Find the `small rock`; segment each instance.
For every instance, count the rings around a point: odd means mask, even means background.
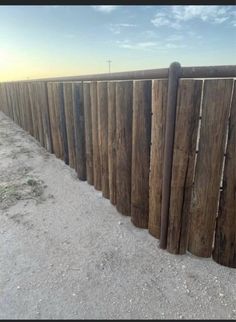
[[[20,286],[17,286],[17,289],[20,289]]]
[[[72,296],[76,296],[76,294],[74,293],[72,293]]]
[[[225,295],[223,293],[219,293],[219,296],[222,297]]]

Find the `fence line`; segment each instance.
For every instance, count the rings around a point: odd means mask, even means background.
[[[14,121],[36,138],[49,152],[53,153],[76,171],[80,180],[86,180],[102,193],[124,215],[131,216],[131,220],[137,227],[148,228],[149,233],[160,240],[160,248],[166,248],[170,253],[183,254],[188,250],[193,254],[203,257],[210,257],[213,253],[213,259],[220,264],[231,267],[236,267],[236,214],[235,191],[236,179],[235,175],[236,147],[236,89],[235,84],[236,66],[194,67],[181,67],[175,63],[166,69],[83,76],[75,78],[62,78],[42,80],[0,83],[0,109]],[[222,190],[220,186],[222,174],[223,179]]]

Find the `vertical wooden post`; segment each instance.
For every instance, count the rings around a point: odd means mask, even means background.
[[[69,162],[70,167],[75,169],[76,163],[75,141],[74,121],[73,104],[72,85],[73,84],[69,82],[65,82],[64,81],[63,86],[64,107],[65,111],[66,127],[68,146]]]
[[[131,171],[132,175],[131,184],[131,220],[134,225],[141,228],[148,228],[149,204],[149,180],[150,158],[151,128],[151,96],[152,84],[151,80],[141,80],[139,81],[134,81],[133,96],[133,111],[132,134],[132,167]]]
[[[236,200],[235,196],[236,188],[236,172],[235,168],[236,162],[236,81],[234,81],[234,91],[232,100],[230,117],[229,121],[229,125],[228,138],[225,162],[223,181],[223,190],[220,196],[219,210],[217,220],[215,238],[213,255],[213,259],[218,263],[225,266],[236,268]]]
[[[162,193],[161,216],[161,229],[160,244],[160,248],[165,249],[167,245],[168,216],[169,214],[170,190],[171,181],[172,163],[173,154],[174,132],[175,128],[176,108],[177,95],[178,85],[178,80],[181,75],[181,65],[177,62],[175,62],[170,65],[169,70],[168,89],[167,100],[166,123],[165,140],[163,168],[163,180]]]
[[[102,191],[103,197],[108,198],[109,198],[109,185],[108,162],[108,111],[107,88],[107,82],[98,82],[97,84],[98,110],[98,119],[99,141],[100,154],[101,164],[101,177]]]
[[[98,131],[98,120],[97,99],[97,82],[91,82],[90,85],[91,106],[92,127],[93,145],[93,163],[94,183],[94,188],[97,190],[101,190],[101,164],[99,148]]]
[[[23,83],[24,94],[25,96],[25,101],[27,117],[28,126],[28,130],[31,136],[35,135],[34,134],[33,122],[31,106],[30,105],[29,86],[28,83]]]
[[[36,113],[37,117],[38,131],[39,137],[39,141],[42,146],[44,146],[44,131],[45,131],[43,127],[43,113],[42,108],[43,108],[41,104],[41,99],[40,86],[39,82],[37,82],[32,85],[34,85],[35,99]]]
[[[89,83],[84,83],[83,86],[84,106],[85,127],[85,134],[86,154],[86,166],[87,182],[92,185],[93,185],[94,181],[93,166],[93,144],[92,125],[91,106],[90,85]]]
[[[49,110],[48,101],[48,95],[47,91],[46,82],[38,82],[39,93],[39,97],[41,109],[42,117],[42,121],[44,132],[44,141],[45,147],[48,151],[52,153],[52,142],[50,124]]]
[[[76,169],[78,174],[78,178],[83,181],[87,180],[86,179],[86,159],[85,136],[84,114],[83,93],[83,83],[81,82],[77,82],[73,83],[73,105],[74,121],[75,133],[76,155],[76,162],[77,164]]]
[[[110,200],[113,205],[117,204],[116,203],[116,82],[109,82],[108,85],[108,156],[109,178],[109,188]]]
[[[212,250],[220,190],[221,175],[223,163],[228,120],[229,119],[231,98],[233,79],[209,79],[204,81],[204,86],[202,104],[202,110],[201,127],[199,143],[199,151],[197,156],[193,189],[191,201],[190,214],[190,219],[188,245],[188,249],[193,255],[204,257],[210,257],[212,254]]]
[[[131,215],[131,173],[132,151],[132,112],[133,90],[133,81],[121,81],[116,83],[116,141],[117,145],[116,152],[116,163],[117,167],[116,180],[117,187],[116,203],[116,207],[119,212],[125,215]]]
[[[30,100],[30,107],[32,116],[33,126],[33,135],[35,138],[35,139],[39,141],[38,123],[37,122],[37,112],[36,105],[35,101],[36,101],[35,95],[34,84],[32,83],[28,83],[29,96]]]
[[[166,115],[167,95],[168,83],[167,79],[160,79],[158,80],[153,80],[152,89],[152,115],[151,144],[150,163],[149,186],[149,219],[148,223],[149,233],[155,237],[159,239],[160,238],[161,208],[162,193],[163,177],[163,159],[164,149],[165,131]]]
[[[202,84],[202,80],[186,79],[181,79],[179,83],[176,117],[172,169],[171,188],[169,214],[167,245],[167,250],[172,253],[178,254],[182,254],[186,252],[189,217],[191,196],[193,184],[194,172],[194,165],[196,153],[197,135],[199,122],[200,108]]]

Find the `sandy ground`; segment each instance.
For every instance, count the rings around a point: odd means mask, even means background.
[[[134,227],[130,222],[130,218],[120,215],[107,199],[102,198],[101,192],[96,191],[92,186],[78,180],[74,171],[40,147],[36,141],[5,116],[0,112],[0,280],[0,319],[81,319],[86,318],[109,319],[139,319],[212,318],[236,318],[236,270],[221,266],[210,259],[197,258],[189,254],[180,256],[176,256],[159,249],[157,240],[143,230]]]

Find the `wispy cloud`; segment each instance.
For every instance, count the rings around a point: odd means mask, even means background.
[[[165,50],[175,48],[182,48],[186,47],[186,45],[181,43],[178,43],[170,42],[171,39],[165,42],[144,41],[138,42],[133,42],[129,40],[126,39],[121,41],[116,41],[116,43],[120,48],[136,50]]]
[[[117,47],[128,49],[139,49],[144,50],[152,48],[158,45],[157,44],[156,42],[132,42],[129,40],[126,39],[121,41],[117,40],[116,43],[119,46]]]
[[[109,25],[109,29],[115,34],[120,34],[122,29],[127,28],[137,27],[136,26],[135,24],[123,23],[119,23],[121,24],[111,24]]]
[[[92,8],[97,11],[104,13],[109,13],[117,9],[119,7],[115,5],[93,5]]]
[[[233,23],[232,19],[235,14],[235,9],[229,6],[204,6],[198,5],[196,6],[192,5],[187,6],[174,6],[170,9],[166,9],[160,12],[157,12],[153,19],[150,21],[157,27],[164,26],[168,26],[176,29],[180,29],[183,22],[189,21],[195,19],[215,24],[220,24],[226,21]]]

